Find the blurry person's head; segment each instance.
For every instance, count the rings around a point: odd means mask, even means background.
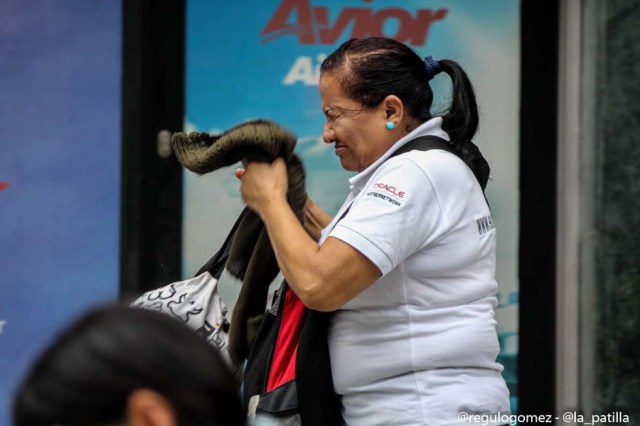
[[[75,322],[57,338],[35,361],[16,394],[13,413],[15,426],[50,426],[54,425],[77,426],[123,425],[132,426],[233,426],[244,425],[245,415],[238,398],[237,383],[218,352],[190,329],[172,318],[153,311],[128,307],[107,307],[93,310]]]

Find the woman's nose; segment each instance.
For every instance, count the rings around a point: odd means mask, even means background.
[[[334,142],[335,138],[335,134],[333,130],[330,126],[329,124],[325,124],[322,136],[325,143],[330,143]]]

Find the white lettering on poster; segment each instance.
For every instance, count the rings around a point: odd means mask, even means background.
[[[283,81],[283,85],[293,85],[297,83],[301,83],[308,86],[318,85],[320,74],[320,66],[322,62],[326,57],[326,54],[321,54],[316,57],[316,62],[313,61],[313,57],[309,56],[301,56],[296,59],[285,77]]]

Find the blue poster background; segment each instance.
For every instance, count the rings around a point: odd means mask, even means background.
[[[65,1],[33,0],[3,0],[0,4],[0,199],[0,425],[9,426],[10,404],[16,384],[37,352],[67,323],[90,305],[115,298],[118,290],[120,142],[121,2],[108,0],[69,0]]]
[[[487,193],[498,230],[497,271],[499,307],[496,311],[501,349],[500,361],[505,365],[504,374],[513,396],[513,409],[517,412],[518,282],[517,278],[519,142],[520,2],[516,0],[412,0],[401,2],[390,0],[281,0],[268,2],[253,0],[224,5],[203,0],[188,0],[187,37],[186,130],[219,132],[252,118],[272,119],[292,130],[299,136],[297,152],[301,155],[308,172],[307,188],[310,195],[330,213],[335,213],[348,192],[347,173],[343,171],[331,148],[320,139],[324,120],[317,91],[318,67],[322,60],[341,43],[354,36],[381,35],[397,38],[411,46],[422,56],[431,55],[437,59],[450,58],[459,62],[467,71],[475,87],[480,109],[480,130],[475,140],[491,164],[492,174]],[[185,179],[183,264],[185,277],[192,275],[212,254],[223,240],[242,207],[237,183],[231,168],[200,177],[186,172]],[[436,94],[434,114],[448,106],[449,79],[439,75],[431,84]],[[237,283],[221,284],[221,292],[231,307],[238,290]]]

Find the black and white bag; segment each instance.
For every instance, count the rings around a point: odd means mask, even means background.
[[[226,318],[227,306],[220,297],[217,290],[218,278],[207,271],[197,276],[183,281],[172,283],[167,286],[144,293],[132,303],[133,306],[157,311],[170,315],[191,328],[204,337],[208,342],[219,350],[227,363],[231,366],[231,361],[228,351],[228,331],[229,325]]]
[[[131,303],[131,306],[158,311],[171,316],[185,324],[207,340],[207,342],[219,350],[223,358],[239,377],[243,369],[232,363],[229,353],[229,322],[226,317],[227,311],[227,306],[218,293],[218,282],[223,272],[230,250],[231,242],[239,224],[239,219],[234,225],[223,245],[196,274],[195,277],[167,285],[144,293]]]

